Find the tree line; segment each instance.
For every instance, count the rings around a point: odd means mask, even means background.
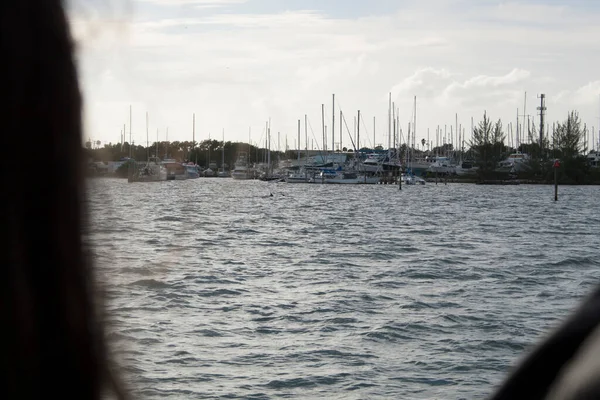
[[[259,163],[267,160],[267,149],[240,142],[225,142],[208,139],[197,143],[191,141],[155,142],[147,147],[140,145],[131,145],[127,142],[120,144],[107,143],[102,147],[93,148],[93,143],[88,141],[84,150],[91,161],[100,162],[118,161],[131,158],[137,161],[146,161],[150,158],[155,157],[162,159],[174,159],[181,162],[193,162],[206,168],[213,164],[220,168],[225,164],[232,167],[241,151],[247,153],[250,163]],[[296,158],[296,153],[292,151],[285,152],[271,151],[270,157],[272,161],[288,158]]]
[[[561,181],[571,183],[585,183],[600,182],[600,171],[590,167],[586,156],[588,152],[587,143],[588,132],[587,127],[582,123],[577,111],[570,111],[565,120],[555,123],[551,132],[547,132],[540,144],[539,131],[533,123],[527,134],[529,142],[520,144],[514,149],[505,144],[506,136],[501,119],[493,122],[485,111],[483,118],[473,130],[468,151],[461,156],[470,156],[479,168],[480,177],[491,177],[498,174],[496,170],[498,163],[506,158],[510,154],[518,151],[529,155],[528,170],[520,173],[520,177],[545,180],[553,180],[553,172],[554,160],[560,160],[559,176]]]

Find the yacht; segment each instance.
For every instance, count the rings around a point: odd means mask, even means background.
[[[286,183],[309,183],[310,180],[312,176],[308,173],[308,170],[307,170],[303,168],[296,170],[292,170],[288,172],[284,179]]]
[[[513,173],[520,172],[526,170],[530,168],[528,164],[530,157],[529,155],[521,152],[517,152],[511,154],[504,160],[500,162],[498,166],[497,171],[502,172],[508,172]]]
[[[136,170],[129,178],[129,182],[150,182],[167,181],[167,171],[166,167],[162,164],[158,158],[150,158],[146,164],[146,165]]]
[[[323,170],[321,173],[313,178],[314,183],[333,184],[375,184],[379,183],[380,178],[376,176],[368,176],[364,174],[359,174],[355,172],[351,171],[341,171]]]
[[[587,156],[587,160],[591,168],[600,168],[600,151],[591,151]]]
[[[422,178],[418,176],[408,173],[403,173],[401,176],[401,182],[406,185],[425,185],[426,181]]]
[[[192,163],[184,164],[186,180],[187,179],[196,179],[200,177],[200,172],[199,174],[198,166]]]
[[[448,175],[456,173],[456,167],[453,163],[451,159],[447,157],[438,156],[433,159],[433,161],[429,167],[428,171],[435,173],[446,174]]]
[[[237,160],[234,165],[234,168],[231,174],[232,178],[238,180],[245,180],[253,178],[253,174],[249,166],[248,161],[248,157],[246,152],[240,152]]]
[[[479,167],[475,166],[473,161],[463,161],[456,167],[455,171],[457,175],[461,176],[472,175],[476,174]]]

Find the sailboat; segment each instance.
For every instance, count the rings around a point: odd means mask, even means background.
[[[227,169],[227,165],[225,163],[225,158],[224,153],[225,155],[224,148],[225,144],[224,139],[224,129],[223,132],[223,136],[221,148],[222,152],[221,157],[222,158],[221,163],[221,167],[218,171],[216,176],[222,178],[227,177],[231,177],[230,173]]]
[[[415,175],[411,167],[412,165],[412,159],[414,155],[414,150],[409,154],[409,146],[407,146],[407,163],[408,167],[401,177],[402,182],[407,185],[414,185],[418,184],[423,185],[425,184],[425,180]],[[417,109],[416,104],[416,95],[414,98],[414,106],[412,130],[413,140],[412,138],[413,147],[415,142],[416,136],[416,119],[417,121],[416,113]],[[409,129],[408,135],[410,136],[411,133]]]
[[[150,157],[149,152],[148,125],[148,113],[146,113],[146,120],[147,142],[147,158],[146,165],[140,169],[136,169],[129,179],[129,182],[150,182],[167,181],[167,171],[163,164],[159,161],[161,160],[157,157]]]

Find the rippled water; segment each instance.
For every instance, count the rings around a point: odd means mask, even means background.
[[[502,381],[511,365],[579,302],[599,282],[600,262],[600,208],[598,187],[560,187],[560,202],[554,203],[552,186],[427,185],[423,187],[367,186],[347,187],[207,179],[149,184],[129,184],[123,180],[98,179],[89,181],[89,197],[96,264],[106,288],[110,319],[110,339],[124,368],[125,380],[137,398],[152,399],[227,398],[445,398],[485,398]]]

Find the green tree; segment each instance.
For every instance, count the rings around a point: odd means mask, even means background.
[[[569,159],[578,158],[587,151],[585,143],[585,139],[587,135],[587,128],[582,126],[578,112],[572,110],[568,115],[567,119],[563,122],[558,122],[554,134],[555,147],[557,151],[558,156],[563,159]]]
[[[490,171],[496,168],[496,166],[502,159],[506,151],[506,147],[504,143],[506,136],[503,130],[503,126],[500,119],[494,124],[487,115],[487,112],[484,112],[483,118],[473,130],[472,138],[469,144],[476,163],[482,171]]]

